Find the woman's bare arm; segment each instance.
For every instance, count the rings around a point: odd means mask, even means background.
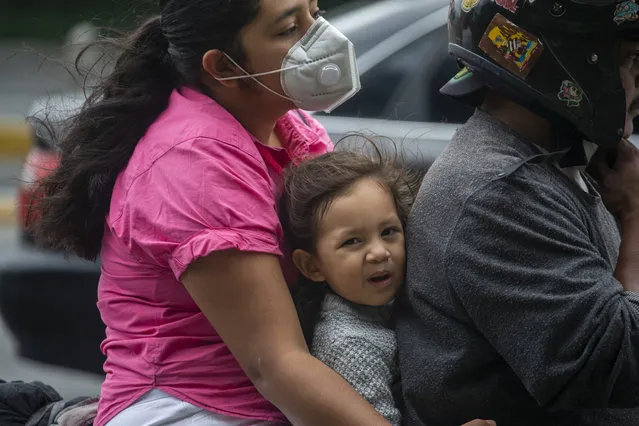
[[[228,346],[245,372],[262,394],[282,411],[293,424],[306,426],[345,425],[360,425],[364,426],[389,425],[343,378],[315,358],[310,355],[304,340],[297,315],[277,257],[273,255],[234,251],[223,251],[214,253],[193,263],[180,278],[195,301]]]

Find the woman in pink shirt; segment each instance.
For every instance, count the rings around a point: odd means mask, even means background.
[[[324,153],[332,148],[327,134],[313,118],[297,109],[330,110],[360,89],[351,42],[321,18],[316,0],[170,0],[161,3],[161,15],[146,22],[126,40],[113,72],[100,83],[61,141],[61,165],[43,184],[43,199],[37,204],[40,220],[34,225],[37,238],[46,245],[91,259],[101,256],[102,270],[97,301],[107,332],[102,348],[107,358],[96,426],[187,424],[235,425],[291,423],[307,425],[381,425],[388,424],[338,375],[308,353],[285,278],[290,270],[282,245],[282,232],[275,207],[282,168],[307,156]]]

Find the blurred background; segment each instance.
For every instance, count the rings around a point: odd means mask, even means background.
[[[0,116],[25,114],[33,97],[46,92],[67,90],[74,82],[72,76],[68,75],[80,46],[94,38],[99,33],[131,30],[140,22],[157,11],[157,1],[136,1],[118,0],[90,1],[70,0],[63,2],[59,0],[3,0],[0,4],[0,85]],[[346,0],[323,0],[320,6],[328,11],[352,2]]]
[[[42,263],[61,263],[60,259],[44,259],[24,251],[25,236],[19,222],[18,188],[33,178],[24,163],[34,143],[34,131],[26,125],[24,118],[32,109],[36,99],[79,90],[82,81],[73,70],[73,63],[78,52],[99,34],[133,29],[140,21],[157,11],[157,1],[106,0],[102,1],[69,0],[0,0],[0,266],[5,286],[0,295],[5,312],[15,309],[26,316],[27,320],[20,320],[19,326],[29,327],[28,318],[47,318],[54,322],[61,318],[54,310],[32,302],[16,308],[14,287],[7,289],[7,285],[24,287],[37,281],[51,285],[50,277],[56,272],[48,270],[41,275],[32,275],[29,282],[24,281],[18,271],[14,273],[16,257],[20,257],[22,268],[38,269]],[[33,358],[49,360],[39,354],[29,358],[20,356],[15,336],[10,332],[5,320],[0,314],[0,379],[7,380],[42,381],[53,386],[66,398],[97,394],[102,377],[95,372],[34,361]],[[339,6],[348,8],[349,0],[321,0],[322,9],[332,10]],[[79,348],[68,347],[66,351],[84,356]],[[64,321],[55,327],[64,334]],[[70,276],[62,275],[59,280],[68,281]],[[51,338],[52,353],[57,343]],[[51,334],[47,330],[41,337],[45,339]],[[74,295],[68,294],[62,296],[73,300]],[[35,288],[27,293],[43,291]],[[88,62],[97,56],[88,55]],[[95,295],[95,287],[88,290]]]

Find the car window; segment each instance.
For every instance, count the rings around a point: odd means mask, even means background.
[[[406,48],[413,55],[421,59],[400,84],[387,105],[387,110],[382,114],[386,118],[400,120],[431,122],[463,123],[469,118],[474,109],[447,96],[441,94],[439,90],[445,83],[457,73],[459,68],[457,62],[448,52],[448,36],[447,27],[444,25],[426,35],[421,39]]]
[[[407,45],[366,72],[361,77],[362,88],[358,94],[332,112],[331,116],[353,117],[395,120],[462,123],[471,115],[472,109],[444,96],[439,93],[439,88],[457,72],[457,63],[447,52],[447,30],[445,25]]]
[[[332,116],[371,118],[406,119],[392,113],[393,109],[391,102],[394,98],[396,93],[414,71],[418,70],[423,61],[421,53],[424,46],[428,41],[427,37],[423,37],[385,59],[362,75],[361,80],[362,88],[358,94],[332,112]]]
[[[396,93],[400,88],[403,82],[418,68],[422,61],[418,52],[422,51],[421,46],[427,39],[422,38],[387,58],[369,70],[361,76],[362,88],[358,94],[332,112],[332,116],[371,118],[383,118],[400,119],[400,117],[388,117],[386,112],[393,109],[390,103]]]

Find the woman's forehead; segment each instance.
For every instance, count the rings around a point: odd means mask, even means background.
[[[275,25],[280,21],[305,11],[309,8],[311,4],[315,3],[318,0],[261,0],[260,11],[257,18],[261,20],[266,24]]]

